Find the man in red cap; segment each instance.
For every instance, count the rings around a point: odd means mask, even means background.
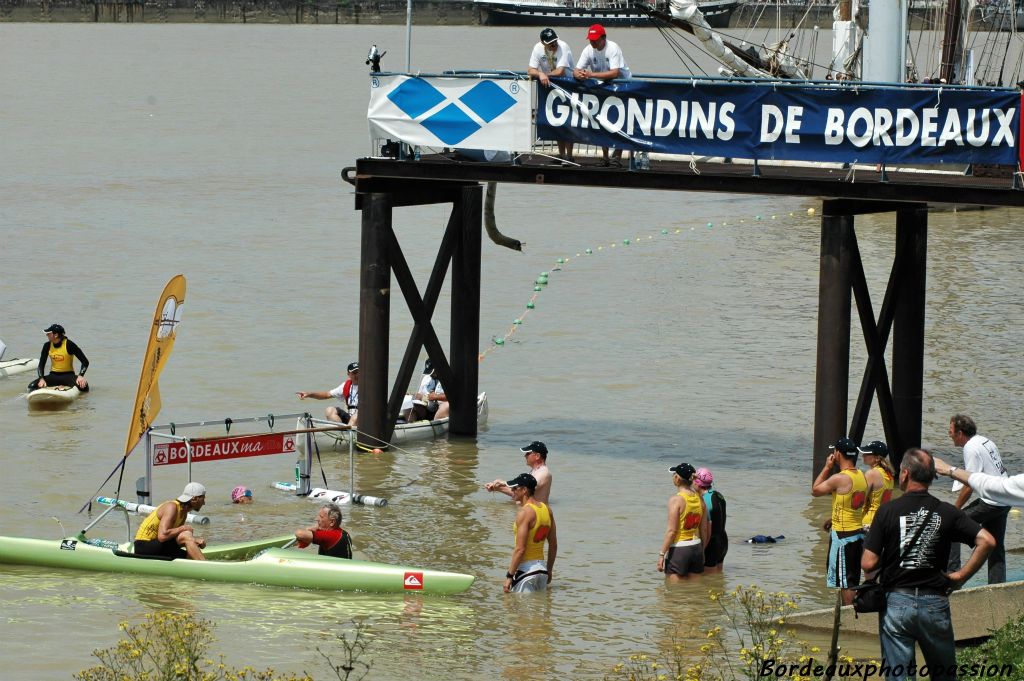
[[[631,79],[631,72],[626,62],[622,51],[618,44],[607,39],[604,27],[600,24],[594,24],[588,29],[587,37],[589,44],[583,51],[576,65],[573,76],[578,80],[596,79],[606,81],[617,79]],[[616,149],[614,155],[616,165],[621,165],[621,149]],[[610,165],[609,160],[608,148],[603,148],[603,153],[605,165]]]

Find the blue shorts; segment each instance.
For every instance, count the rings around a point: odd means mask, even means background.
[[[828,557],[827,584],[828,588],[849,588],[860,584],[861,576],[861,559],[863,551],[864,534],[859,532],[847,537],[839,537],[834,529],[830,533],[830,541]]]

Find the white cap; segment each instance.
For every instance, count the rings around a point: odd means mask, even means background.
[[[201,484],[197,482],[190,482],[185,487],[182,494],[177,497],[177,501],[184,503],[189,501],[193,498],[207,495],[206,494],[206,488]]]

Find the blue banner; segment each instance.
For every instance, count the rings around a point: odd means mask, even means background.
[[[538,86],[537,133],[538,139],[570,141],[598,146],[675,154],[769,160],[904,164],[972,163],[1017,164],[1021,93],[1009,89],[955,88],[932,86],[883,87],[858,84],[808,84],[689,81],[578,81],[552,78],[552,88]]]

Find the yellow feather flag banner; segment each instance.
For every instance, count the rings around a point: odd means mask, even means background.
[[[161,405],[158,384],[158,378],[172,350],[185,299],[186,281],[184,275],[177,275],[168,282],[158,302],[154,315],[147,348],[145,354],[125,450],[125,458],[129,455],[138,442],[145,434],[160,411]]]

